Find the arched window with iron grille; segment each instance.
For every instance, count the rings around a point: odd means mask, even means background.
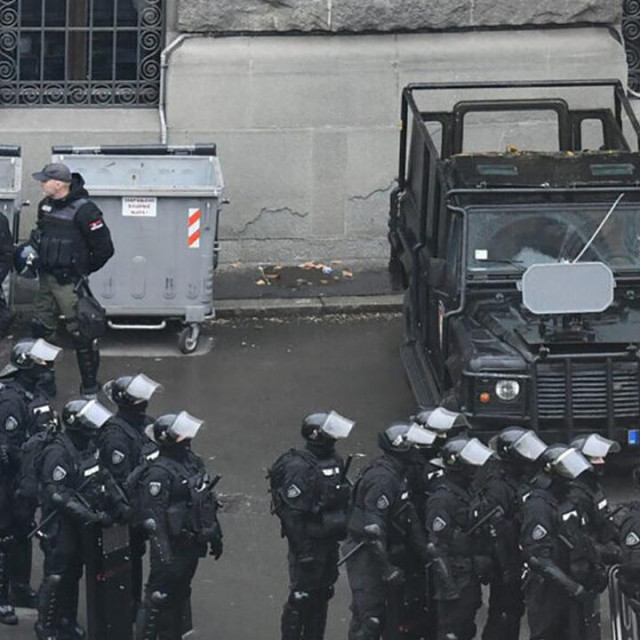
[[[164,19],[163,0],[0,0],[0,106],[67,106],[71,105],[100,106],[136,106],[147,107],[157,105],[159,100],[160,58],[164,34]]]

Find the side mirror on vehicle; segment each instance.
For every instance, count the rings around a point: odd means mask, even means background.
[[[426,281],[430,286],[437,287],[443,286],[445,284],[447,273],[447,264],[444,259],[431,257],[427,259],[426,268],[424,276]]]

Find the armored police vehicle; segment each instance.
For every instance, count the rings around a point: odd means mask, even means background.
[[[392,195],[390,213],[391,273],[405,289],[403,361],[417,401],[423,407],[441,403],[464,413],[480,434],[494,432],[509,424],[522,424],[538,430],[549,443],[596,430],[630,448],[640,443],[640,155],[638,151],[639,124],[619,81],[526,82],[461,84],[413,84],[403,89],[398,186]]]

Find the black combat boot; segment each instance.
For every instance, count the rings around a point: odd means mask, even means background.
[[[281,640],[302,640],[305,623],[305,618],[309,605],[309,593],[300,591],[292,591],[288,600],[284,605],[281,620]]]
[[[9,564],[10,601],[15,607],[19,607],[33,609],[37,609],[37,595],[30,585],[32,558],[32,550],[31,541],[24,538],[19,538],[12,548]]]
[[[97,375],[99,364],[99,354],[96,346],[95,350],[92,344],[87,345],[76,346],[76,356],[81,379],[80,394],[86,397],[96,397],[100,389],[97,379]]]
[[[160,614],[163,606],[167,598],[166,594],[156,591],[146,598],[143,606],[139,609],[136,624],[136,640],[157,640],[158,632]]]
[[[60,632],[59,634],[60,640],[84,640],[86,637],[86,631],[77,623],[77,616],[79,589],[79,582],[75,582],[60,594],[59,602],[60,620]]]
[[[18,618],[15,613],[14,607],[9,603],[9,586],[8,555],[4,552],[0,550],[0,623],[13,626],[18,624]]]
[[[35,625],[35,632],[38,640],[60,640],[58,614],[58,598],[62,577],[59,575],[49,575],[44,578],[38,596],[38,619]]]

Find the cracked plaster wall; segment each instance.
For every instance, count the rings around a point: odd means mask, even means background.
[[[217,145],[230,204],[224,208],[221,221],[222,263],[296,263],[310,259],[352,261],[388,258],[387,223],[390,193],[395,184],[399,134],[398,124],[401,88],[410,82],[437,82],[517,79],[622,78],[626,77],[625,51],[606,28],[553,30],[343,36],[289,36],[213,38],[205,37],[186,40],[173,54],[168,72],[167,111],[170,144],[214,141]],[[473,135],[482,144],[504,146],[504,131],[481,123]],[[529,138],[538,138],[536,124],[529,123]]]

